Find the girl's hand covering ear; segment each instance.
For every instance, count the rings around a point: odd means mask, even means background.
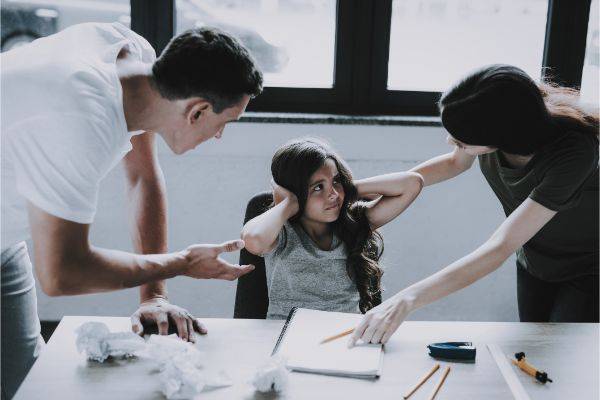
[[[274,201],[275,205],[280,204],[283,200],[288,199],[292,203],[299,203],[296,195],[290,191],[279,185],[273,180],[271,180],[271,184],[272,188]]]

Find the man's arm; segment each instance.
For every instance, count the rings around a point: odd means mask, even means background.
[[[41,286],[45,293],[51,296],[86,294],[116,290],[134,287],[157,280],[166,279],[179,275],[183,275],[198,279],[213,279],[234,280],[255,268],[251,265],[231,265],[218,256],[222,253],[240,250],[244,245],[243,240],[234,240],[218,244],[198,244],[190,246],[185,250],[163,254],[140,255],[121,251],[104,249],[91,245],[89,241],[89,224],[81,224],[55,217],[28,201],[29,222],[32,235],[36,270]]]
[[[160,279],[167,279],[185,273],[189,263],[186,251],[164,254],[141,255],[95,247],[88,242],[90,224],[81,224],[59,218],[48,213],[29,202],[28,209],[33,242],[36,268],[42,289],[50,296],[72,295],[110,291],[133,287]]]
[[[130,231],[135,252],[139,254],[159,254],[168,252],[167,239],[167,208],[165,184],[164,177],[157,158],[154,133],[146,133],[132,137],[133,149],[127,154],[123,160],[127,181],[127,188],[130,221]],[[162,279],[140,286],[140,302],[159,297],[167,298],[166,284]]]
[[[167,216],[166,193],[164,177],[157,156],[155,140],[155,133],[147,133],[135,136],[131,140],[133,148],[123,160],[127,181],[127,189],[130,220],[130,231],[135,252],[139,254],[153,254],[166,253],[168,249],[167,240]],[[140,285],[140,306],[131,317],[133,331],[140,334],[144,333],[144,323],[157,324],[159,334],[168,334],[170,320],[176,325],[179,336],[184,340],[194,341],[194,331],[206,334],[206,328],[186,310],[168,301],[166,283],[163,279]]]

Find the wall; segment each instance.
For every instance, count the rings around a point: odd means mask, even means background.
[[[179,156],[173,155],[159,138],[159,156],[167,181],[169,208],[169,246],[173,251],[194,243],[214,243],[238,237],[247,200],[255,193],[268,188],[270,159],[275,149],[288,139],[304,135],[313,135],[328,138],[349,163],[356,177],[360,177],[407,169],[431,157],[449,150],[443,129],[435,127],[287,124],[236,123],[227,127],[224,137],[201,145],[195,151]],[[471,170],[453,180],[427,188],[406,212],[383,229],[386,247],[383,263],[386,268],[384,279],[385,298],[466,254],[487,239],[504,218],[501,207],[475,164]],[[502,268],[472,286],[412,314],[409,319],[431,320],[517,321],[514,259],[510,258]],[[131,250],[127,226],[123,171],[118,166],[102,183],[98,213],[92,231],[92,244],[102,247]],[[202,317],[232,317],[236,282],[194,280],[189,278],[175,278],[168,283],[171,301]],[[104,294],[58,298],[49,298],[40,292],[38,284],[39,315],[42,320],[58,320],[64,315],[104,315],[127,316],[137,308],[137,289]],[[230,262],[237,262],[237,253],[226,257]]]

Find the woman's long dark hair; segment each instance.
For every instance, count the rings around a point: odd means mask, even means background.
[[[363,313],[374,307],[374,298],[381,295],[381,279],[383,272],[378,263],[383,251],[383,244],[382,237],[379,232],[372,230],[366,215],[366,208],[363,202],[359,201],[357,191],[354,185],[351,172],[344,160],[323,141],[313,138],[302,138],[287,143],[278,149],[272,159],[271,170],[274,181],[279,185],[291,191],[297,196],[299,203],[299,212],[289,221],[296,224],[303,214],[307,200],[310,177],[329,159],[334,161],[338,170],[340,182],[344,188],[345,196],[338,219],[332,223],[332,229],[345,245],[348,253],[346,267],[349,276],[355,283],[360,295],[359,307]]]
[[[490,146],[510,154],[531,155],[547,144],[570,131],[577,131],[598,136],[598,109],[588,109],[579,102],[579,91],[553,84],[548,80],[536,84],[523,70],[510,65],[497,64],[485,67],[470,74],[442,95],[439,105],[443,125],[453,137],[466,144]]]

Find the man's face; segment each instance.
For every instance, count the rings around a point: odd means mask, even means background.
[[[448,144],[456,146],[463,150],[467,154],[472,156],[476,156],[484,154],[491,153],[497,150],[496,148],[487,146],[473,145],[469,145],[459,141],[450,135],[448,135],[446,141],[447,139]]]
[[[245,110],[250,100],[249,95],[244,95],[240,102],[233,106],[224,110],[220,113],[215,113],[211,105],[205,101],[201,101],[191,102],[183,114],[178,119],[172,131],[162,135],[165,141],[174,153],[181,154],[193,149],[197,146],[213,137],[221,139],[226,123],[238,120]]]

